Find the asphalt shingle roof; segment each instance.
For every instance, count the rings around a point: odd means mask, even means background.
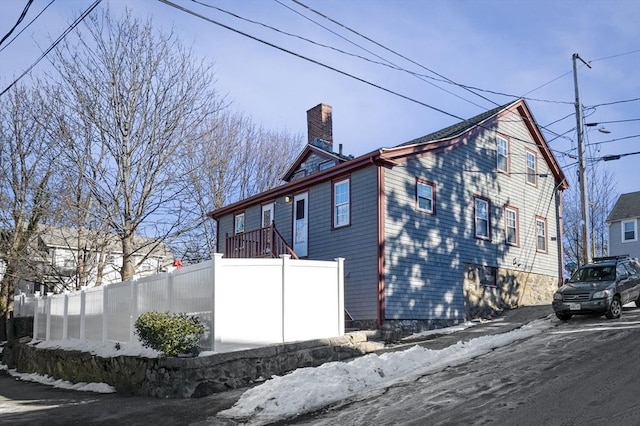
[[[640,217],[640,191],[627,193],[621,195],[607,218],[607,222],[611,222],[636,217]]]
[[[503,105],[482,113],[478,115],[435,132],[398,145],[399,146],[404,146],[424,143],[432,141],[450,138],[462,133],[472,128],[483,121],[493,116],[513,103],[512,101],[510,103]]]

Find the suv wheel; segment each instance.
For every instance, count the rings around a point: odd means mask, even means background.
[[[619,296],[614,296],[608,311],[605,314],[608,319],[615,319],[620,318],[622,310],[622,307]]]
[[[563,321],[567,321],[568,320],[573,316],[572,314],[560,313],[556,313],[557,318]]]

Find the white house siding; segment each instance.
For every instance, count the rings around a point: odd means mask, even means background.
[[[363,322],[368,321],[374,322],[377,318],[377,228],[377,169],[373,166],[350,173],[350,208],[351,220],[349,226],[332,229],[332,181],[326,181],[309,189],[309,259],[330,260],[339,257],[345,258],[344,268],[345,274],[345,307],[353,319]]]
[[[622,232],[621,228],[622,222],[620,221],[609,223],[609,255],[613,256],[616,255],[628,255],[635,258],[640,259],[640,238],[636,237],[636,241],[622,242]],[[640,218],[636,218],[636,232],[640,231]],[[630,219],[625,219],[625,221],[632,220]]]
[[[542,276],[544,299],[550,297],[559,277],[556,215],[555,182],[536,146],[517,139],[532,140],[519,116],[512,114],[504,117],[498,128],[509,137],[510,159],[510,174],[497,173],[496,168],[495,131],[483,129],[451,151],[429,154],[419,159],[413,159],[385,171],[386,214],[385,223],[386,270],[385,275],[385,313],[387,319],[425,319],[456,320],[474,315],[466,304],[472,297],[475,304],[486,303],[482,298],[493,297],[506,298],[504,292],[513,292],[511,299],[523,299],[520,294],[527,286],[520,281],[516,289],[510,284],[500,284],[501,276],[505,282],[523,280],[531,281],[539,292],[539,281]],[[491,241],[477,239],[474,235],[474,194],[490,200]],[[465,274],[474,265],[498,268],[498,288],[464,288]],[[435,183],[436,190],[435,215],[415,210],[415,191],[416,177]],[[519,246],[515,247],[505,244],[504,205],[515,207],[519,213]],[[537,153],[538,174],[549,173],[547,178],[539,177],[537,187],[526,184],[525,161],[527,148]],[[547,253],[536,252],[535,216],[547,218]],[[486,124],[489,129],[494,129],[496,125]]]

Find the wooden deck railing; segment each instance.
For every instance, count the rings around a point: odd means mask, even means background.
[[[288,254],[295,259],[299,258],[289,246],[273,224],[270,226],[230,236],[227,233],[226,240],[225,257],[230,258],[258,258],[271,257],[276,258],[283,254]]]

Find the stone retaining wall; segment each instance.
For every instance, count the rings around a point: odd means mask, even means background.
[[[484,318],[491,318],[506,309],[511,309],[521,306],[534,305],[542,303],[551,303],[554,294],[560,283],[558,277],[500,268],[491,268],[489,273],[483,272],[481,265],[465,264],[464,290],[465,304],[465,319]]]
[[[359,356],[381,348],[383,344],[369,341],[370,332],[354,332],[340,338],[315,340],[191,358],[148,358],[125,356],[105,358],[84,352],[55,349],[38,349],[36,345],[27,344],[31,339],[24,339],[7,343],[3,353],[3,362],[19,372],[41,374],[75,383],[84,382],[106,383],[113,386],[119,393],[167,398],[182,398],[201,397],[214,393],[249,385],[255,382],[288,372],[297,368],[317,366],[329,361],[340,361]]]

